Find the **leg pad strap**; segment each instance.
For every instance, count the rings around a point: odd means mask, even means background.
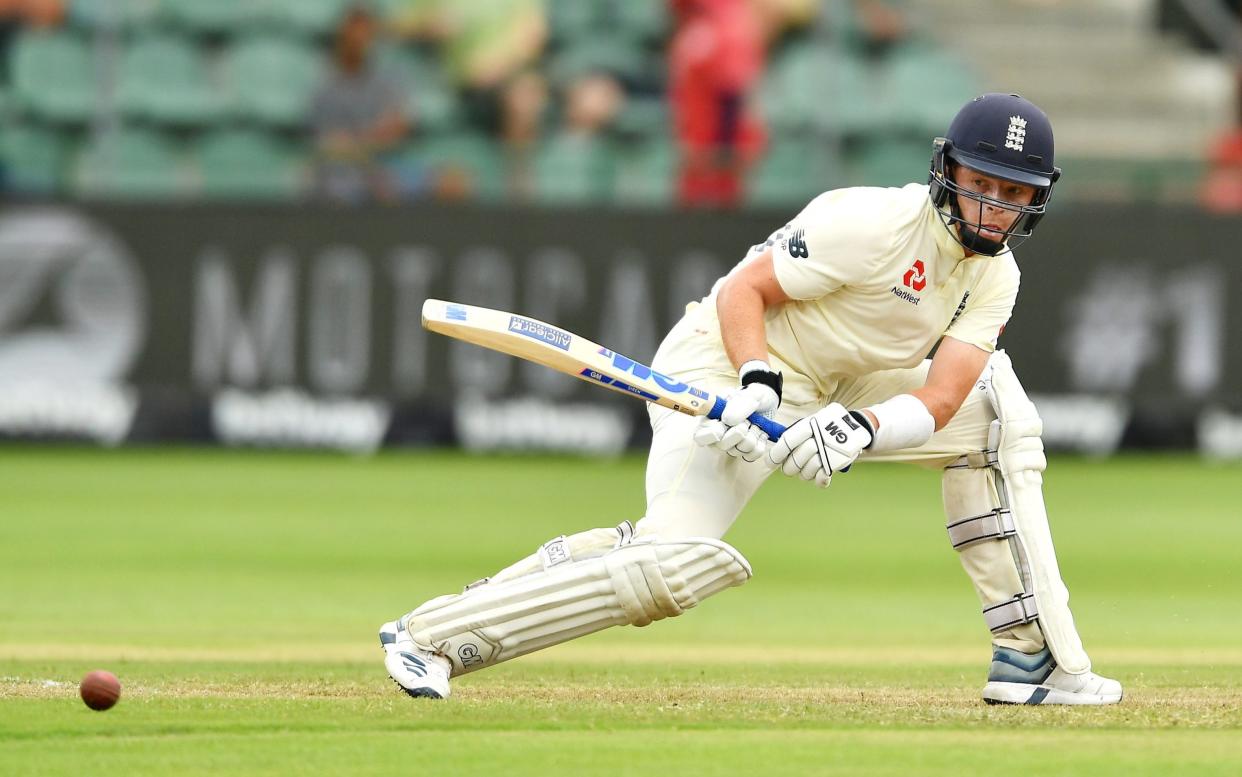
[[[1035,597],[1027,592],[1015,595],[1012,599],[988,605],[983,608],[983,615],[990,632],[999,633],[1007,631],[1019,625],[1035,622],[1038,618],[1038,613]]]
[[[998,507],[985,513],[958,519],[947,524],[948,535],[954,549],[959,550],[982,541],[1005,539],[1017,535],[1010,509]]]

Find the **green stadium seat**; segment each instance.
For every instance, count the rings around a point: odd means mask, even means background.
[[[228,129],[213,132],[200,139],[194,151],[198,169],[201,195],[212,198],[247,199],[294,199],[303,191],[306,181],[305,155],[271,135],[252,129]]]
[[[671,32],[666,2],[659,0],[617,0],[616,4],[620,13],[622,27],[631,35],[644,41],[658,43]]]
[[[584,74],[596,71],[608,72],[628,81],[648,81],[654,76],[653,70],[662,70],[665,66],[661,60],[651,57],[643,46],[623,36],[615,35],[608,36],[592,35],[576,39],[551,58],[548,69],[551,80],[562,85]]]
[[[550,37],[556,43],[570,41],[589,33],[593,26],[596,11],[594,4],[580,0],[547,0],[546,11]]]
[[[551,36],[555,44],[571,41],[587,36],[605,33],[626,38],[631,42],[643,44],[657,41],[668,32],[668,20],[664,0],[594,0],[587,2],[580,0],[548,0],[546,10]]]
[[[615,120],[613,126],[615,132],[623,137],[644,138],[666,135],[671,132],[672,125],[668,107],[664,98],[656,97],[639,97],[631,96],[626,101],[622,110]]]
[[[91,28],[145,29],[156,22],[159,16],[161,0],[70,0],[67,10],[67,19],[70,24]]]
[[[449,135],[431,137],[412,144],[397,162],[408,178],[411,170],[417,171],[418,176],[427,182],[443,176],[455,174],[464,176],[474,198],[486,201],[497,201],[506,195],[506,172],[503,157],[496,143],[483,135],[470,132],[462,132]]]
[[[161,134],[151,130],[123,127],[91,141],[83,150],[77,162],[74,181],[78,194],[87,197],[103,197],[117,199],[154,199],[180,196],[188,192],[189,172],[175,144]]]
[[[567,133],[552,136],[536,153],[534,164],[535,197],[538,201],[548,204],[587,204],[605,201],[611,197],[617,161],[612,150],[602,137]]]
[[[926,182],[929,169],[933,135],[923,136],[879,136],[860,143],[848,153],[846,164],[846,184],[857,186],[903,186],[912,182]]]
[[[793,137],[774,137],[767,152],[750,172],[746,190],[746,200],[749,205],[760,207],[792,207],[802,205],[822,192],[843,184],[838,160],[830,145],[816,138]]]
[[[254,21],[257,14],[256,8],[262,5],[253,0],[171,0],[160,0],[160,14],[175,24],[191,32],[211,35],[232,33],[244,29]]]
[[[286,38],[255,36],[237,43],[228,56],[227,69],[234,110],[243,117],[278,126],[301,126],[307,122],[311,98],[322,76],[322,63],[316,51],[303,43]]]
[[[913,43],[894,50],[884,66],[884,90],[894,106],[890,126],[904,127],[917,134],[935,136],[943,133],[958,110],[981,91],[979,80],[973,71],[960,60],[944,50],[927,44]]]
[[[639,206],[666,206],[674,203],[675,181],[678,162],[676,150],[672,142],[665,137],[657,137],[642,142],[622,145],[616,152],[617,165],[613,185],[612,199],[616,204]]]
[[[770,69],[760,94],[759,105],[770,125],[781,133],[819,132],[837,136],[864,134],[886,126],[889,116],[888,104],[878,89],[877,75],[865,62],[849,53],[847,49],[831,46],[821,40],[793,44]]]
[[[68,145],[65,138],[53,128],[15,125],[6,123],[0,126],[0,163],[3,167],[3,181],[5,190],[26,194],[48,195],[59,192],[64,183]]]
[[[14,45],[10,60],[13,84],[13,102],[17,109],[48,120],[64,122],[86,122],[96,110],[96,77],[93,59],[87,42],[72,33],[27,30],[20,35]]]
[[[117,90],[117,102],[122,112],[132,117],[179,124],[203,124],[219,119],[223,110],[223,99],[210,82],[204,57],[195,45],[181,38],[162,33],[138,38],[123,53]]]
[[[312,36],[326,36],[332,32],[344,11],[357,1],[355,0],[260,0],[258,14],[264,20],[272,23],[282,30],[289,30],[300,34]]]

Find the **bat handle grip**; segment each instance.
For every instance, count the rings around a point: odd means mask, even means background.
[[[777,441],[785,430],[785,426],[758,413],[754,413],[747,419],[752,423],[764,431],[771,441]],[[709,418],[719,420],[726,404],[724,398],[716,397],[715,403],[708,413]]]

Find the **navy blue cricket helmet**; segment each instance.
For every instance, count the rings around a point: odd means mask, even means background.
[[[995,256],[1029,237],[1045,213],[1053,188],[1062,173],[1054,164],[1054,142],[1051,124],[1045,113],[1031,102],[1015,94],[988,93],[975,98],[960,110],[950,125],[945,137],[935,139],[929,176],[930,196],[951,235],[966,248],[976,253]],[[951,167],[955,163],[991,176],[1035,187],[1035,194],[1030,204],[1022,205],[992,198],[960,187],[953,178]],[[954,194],[1020,213],[1001,241],[984,238],[980,233],[983,210],[981,206],[979,221],[973,222],[963,218]]]

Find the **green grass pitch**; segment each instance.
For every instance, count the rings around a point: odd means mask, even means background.
[[[681,617],[644,628],[616,629],[462,678],[447,703],[408,699],[386,679],[375,627],[432,595],[455,591],[559,534],[641,516],[643,462],[394,452],[371,458],[172,449],[105,451],[14,446],[0,449],[0,775],[290,774],[697,775],[1242,775],[1242,468],[1179,457],[1053,460],[1045,483],[1059,554],[1083,638],[1100,671],[1124,681],[1128,697],[1120,707],[1092,709],[987,707],[978,698],[990,651],[973,592],[945,538],[937,474],[910,467],[862,465],[825,492],[778,476],[764,488],[727,537],[753,562],[755,578]],[[90,712],[76,697],[76,682],[91,668],[108,668],[125,683],[120,705],[105,713]]]

